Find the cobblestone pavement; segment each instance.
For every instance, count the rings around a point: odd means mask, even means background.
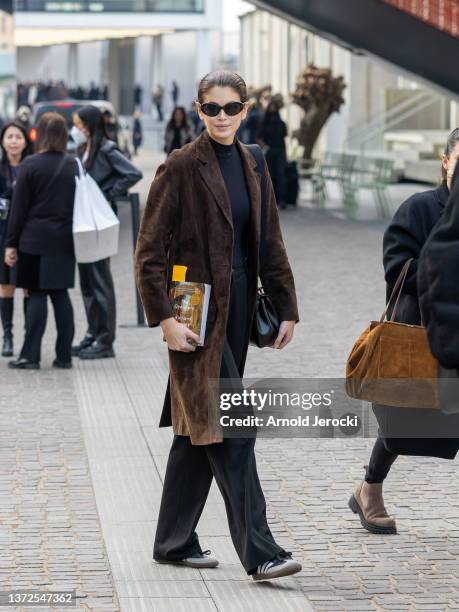
[[[257,451],[260,473],[267,500],[270,525],[280,543],[303,561],[303,573],[276,585],[255,585],[243,573],[232,546],[219,493],[214,486],[199,526],[201,542],[221,559],[220,569],[203,571],[157,565],[151,561],[151,550],[171,432],[156,428],[167,374],[167,357],[160,330],[119,327],[116,359],[93,363],[78,362],[72,372],[51,371],[54,331],[48,326],[41,372],[10,373],[2,362],[0,498],[0,588],[67,586],[78,589],[80,609],[137,611],[203,610],[343,611],[366,610],[414,611],[459,609],[459,482],[456,463],[426,458],[399,458],[386,484],[386,505],[397,516],[399,535],[382,537],[367,533],[346,506],[352,487],[361,477],[373,441],[360,439],[258,440]],[[329,214],[302,207],[281,212],[284,234],[297,285],[301,321],[290,346],[282,352],[250,349],[246,376],[339,377],[356,335],[383,309],[384,291],[380,259],[382,224],[344,221]],[[120,253],[113,261],[121,325],[135,321],[129,214],[121,209],[123,227]],[[73,292],[78,334],[84,334],[82,302],[77,290]],[[157,163],[156,156],[144,156],[142,163],[149,180]],[[23,319],[16,313],[18,336]]]
[[[44,591],[76,589],[77,610],[95,610],[114,611],[118,609],[114,587],[99,521],[79,416],[74,384],[74,373],[65,371],[18,372],[5,370],[2,363],[0,405],[1,415],[0,428],[0,590],[38,589]]]

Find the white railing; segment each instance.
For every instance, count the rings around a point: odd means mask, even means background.
[[[397,104],[386,111],[378,114],[367,123],[361,124],[350,129],[345,144],[345,150],[359,150],[364,151],[370,142],[378,140],[378,145],[382,147],[384,134],[388,130],[400,125],[408,119],[432,105],[440,101],[441,97],[438,93],[427,90],[419,90],[413,95]]]

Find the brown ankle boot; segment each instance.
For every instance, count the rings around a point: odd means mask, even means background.
[[[353,494],[349,500],[349,506],[352,511],[359,515],[362,526],[371,533],[378,534],[397,534],[395,519],[388,515],[384,505],[382,490],[382,483],[368,483],[364,481],[357,487],[356,487]],[[365,496],[362,496],[362,488],[365,484]]]

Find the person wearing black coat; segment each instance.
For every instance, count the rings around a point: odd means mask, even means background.
[[[173,150],[178,149],[190,142],[195,138],[194,129],[189,121],[184,107],[179,106],[174,108],[170,119],[167,125],[166,124],[164,151],[169,156]]]
[[[40,367],[42,338],[45,332],[47,316],[47,296],[51,298],[57,327],[56,358],[53,363],[54,368],[71,368],[71,348],[74,332],[73,308],[67,291],[74,286],[75,262],[72,228],[75,191],[75,179],[78,169],[74,159],[66,153],[68,134],[65,120],[58,113],[45,113],[40,119],[37,126],[37,154],[28,157],[21,164],[14,191],[8,223],[5,253],[5,262],[10,266],[17,264],[17,286],[28,290],[29,295],[26,313],[26,327],[24,343],[18,359],[9,362],[9,367],[16,369],[36,369]]]
[[[249,109],[247,118],[242,125],[242,129],[244,138],[243,141],[247,144],[257,143],[257,138],[263,117],[263,112],[259,103],[256,100]]]
[[[134,150],[134,155],[137,155],[139,147],[142,145],[143,139],[143,131],[140,117],[141,117],[139,110],[134,113],[133,129],[133,133],[132,137]]]
[[[20,122],[15,121],[5,124],[0,133],[0,147],[1,151],[0,170],[0,293],[0,314],[3,331],[2,357],[13,357],[13,328],[14,298],[16,282],[16,268],[8,266],[4,260],[4,252],[6,237],[9,211],[13,192],[21,162],[31,151],[30,143],[26,131]],[[24,297],[24,308],[28,298]]]
[[[88,105],[78,110],[73,119],[72,136],[77,145],[77,152],[90,176],[94,179],[116,212],[116,200],[126,197],[128,190],[142,178],[142,174],[119,150],[114,142],[108,139],[103,115],[98,108]],[[72,349],[73,354],[83,359],[94,359],[114,356],[113,344],[115,339],[116,323],[116,305],[114,285],[110,267],[110,258],[94,262],[78,264],[80,283],[88,324],[87,332],[81,342]]]
[[[287,133],[287,127],[285,122],[281,119],[277,105],[274,102],[270,102],[261,122],[258,137],[266,148],[265,154],[266,160],[272,181],[278,205],[282,208],[286,208],[286,166],[287,162],[285,140]]]
[[[399,302],[395,320],[404,324],[420,325],[425,322],[421,315],[420,305],[418,297],[418,267],[422,250],[434,230],[442,219],[449,196],[452,178],[451,173],[459,153],[459,130],[455,130],[449,137],[443,157],[443,180],[440,186],[435,189],[416,194],[403,203],[395,214],[384,235],[383,244],[383,260],[387,287],[386,302],[388,302],[395,283],[404,265],[409,259],[413,259],[408,271]],[[390,424],[390,415],[395,409],[373,404],[373,409],[379,425],[379,434],[374,446],[365,475],[364,482],[356,488],[350,501],[350,506],[357,510],[363,527],[372,533],[387,534],[396,533],[396,522],[385,510],[382,491],[383,483],[398,455],[433,456],[452,460],[459,449],[459,438],[400,438],[390,437],[390,433],[384,431]],[[437,410],[420,410],[412,409],[412,418],[416,420],[418,427],[430,432],[429,427],[444,426],[448,417]],[[388,319],[392,315],[389,308]],[[457,263],[459,268],[459,257]]]

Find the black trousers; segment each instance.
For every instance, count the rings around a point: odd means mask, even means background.
[[[156,109],[157,109],[158,117],[159,121],[163,122],[163,116],[162,105],[157,103],[155,103]]]
[[[365,477],[365,481],[372,484],[383,482],[387,476],[393,463],[397,459],[397,455],[387,449],[382,439],[378,437],[374,445]]]
[[[71,362],[71,348],[74,335],[74,317],[72,304],[67,290],[59,290],[39,291],[31,290],[27,301],[25,327],[25,340],[19,357],[26,358],[35,363],[39,363],[41,358],[41,345],[47,322],[47,299],[49,294],[52,303],[57,331],[57,336],[55,348],[57,359],[64,362]]]
[[[195,530],[205,504],[214,477],[224,500],[232,540],[242,564],[247,572],[251,573],[257,566],[284,551],[275,541],[267,524],[265,500],[258,477],[254,450],[255,439],[225,438],[222,443],[193,447],[188,436],[175,436],[168,460],[153,552],[154,560],[180,560],[202,550]],[[245,336],[247,328],[247,277],[244,269],[233,269],[228,320],[221,374],[225,378],[242,375],[241,366],[245,352]]]
[[[111,347],[115,340],[116,324],[116,303],[113,279],[110,268],[110,258],[90,263],[79,264],[79,268],[80,284],[88,325],[87,335],[98,341],[103,346]]]
[[[269,148],[266,154],[266,160],[273,186],[277,203],[282,204],[286,204],[286,157],[285,150],[281,149]]]

